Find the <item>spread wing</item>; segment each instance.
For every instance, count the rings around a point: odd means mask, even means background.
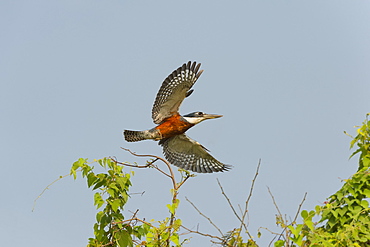
[[[152,117],[155,124],[161,123],[164,119],[169,117],[177,113],[181,104],[183,100],[191,94],[193,90],[190,90],[191,88],[200,76],[204,70],[199,71],[200,65],[195,62],[191,63],[190,61],[186,64],[184,64],[176,70],[171,73],[164,81],[157,94],[152,110]]]
[[[186,170],[189,170],[200,173],[210,173],[214,172],[227,171],[232,167],[230,165],[226,165],[222,163],[217,160],[207,152],[208,150],[200,144],[190,138],[184,134],[182,134],[173,137],[161,140],[158,144],[163,146],[163,152],[167,160],[172,164]]]

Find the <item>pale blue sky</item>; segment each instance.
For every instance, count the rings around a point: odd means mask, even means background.
[[[341,187],[340,179],[349,177],[356,169],[357,157],[349,161],[349,139],[342,131],[356,134],[353,126],[361,123],[369,109],[370,68],[370,1],[292,1],[285,0],[245,1],[75,1],[13,1],[3,0],[0,4],[0,94],[2,171],[0,177],[2,201],[0,208],[2,245],[7,246],[85,246],[91,234],[95,216],[92,196],[83,180],[64,179],[51,187],[38,202],[35,212],[31,212],[34,198],[55,178],[68,173],[72,163],[80,157],[92,159],[116,155],[121,161],[144,162],[120,150],[121,145],[139,153],[161,155],[161,148],[154,142],[126,143],[121,135],[124,129],[147,129],[152,127],[151,110],[155,96],[164,78],[175,69],[189,60],[201,62],[204,72],[194,87],[195,91],[182,105],[181,114],[197,111],[224,114],[223,118],[204,122],[189,131],[189,136],[206,146],[218,160],[234,166],[230,172],[219,174],[202,174],[188,181],[181,190],[178,215],[189,229],[198,225],[201,232],[218,234],[185,200],[185,195],[225,232],[239,225],[221,194],[216,181],[218,177],[234,205],[244,204],[258,161],[262,159],[261,169],[250,205],[249,223],[251,234],[256,236],[256,229],[261,226],[275,230],[275,210],[267,190],[269,186],[283,213],[293,217],[304,193],[309,192],[303,209],[311,209]],[[132,192],[146,192],[143,196],[134,195],[126,208],[131,211],[140,208],[139,217],[161,220],[168,215],[166,205],[170,199],[170,181],[153,170],[137,170],[133,182]],[[212,246],[208,238],[194,236],[189,246]],[[264,231],[262,237],[256,241],[266,247],[273,236]]]

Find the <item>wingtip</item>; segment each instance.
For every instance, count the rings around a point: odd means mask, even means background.
[[[234,167],[232,165],[224,164],[223,169],[220,171],[223,172],[229,171]]]

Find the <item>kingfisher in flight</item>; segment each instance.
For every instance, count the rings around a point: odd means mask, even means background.
[[[172,164],[186,170],[201,173],[205,173],[220,172],[229,170],[231,166],[222,163],[209,154],[209,150],[196,141],[188,137],[185,133],[188,129],[205,120],[219,118],[223,115],[209,114],[201,112],[195,112],[181,116],[179,113],[179,108],[184,99],[193,93],[192,87],[203,72],[200,68],[201,64],[189,61],[171,73],[164,81],[157,94],[152,110],[152,116],[153,122],[158,125],[151,129],[142,131],[124,130],[124,137],[127,142],[135,142],[148,139],[159,141],[159,145],[163,146],[163,152],[166,159]]]

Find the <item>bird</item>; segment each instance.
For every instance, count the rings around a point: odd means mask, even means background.
[[[194,112],[181,116],[179,112],[180,106],[185,98],[189,97],[193,92],[193,86],[203,72],[200,68],[201,64],[189,61],[172,72],[163,82],[156,96],[152,109],[152,117],[154,124],[158,124],[154,128],[142,131],[124,130],[124,137],[127,142],[135,142],[150,139],[157,141],[163,148],[163,153],[167,161],[171,164],[186,170],[201,173],[208,173],[228,171],[232,166],[221,163],[210,154],[209,150],[202,145],[185,134],[187,130],[205,120],[219,118],[224,115],[212,114],[207,114],[200,111]]]

